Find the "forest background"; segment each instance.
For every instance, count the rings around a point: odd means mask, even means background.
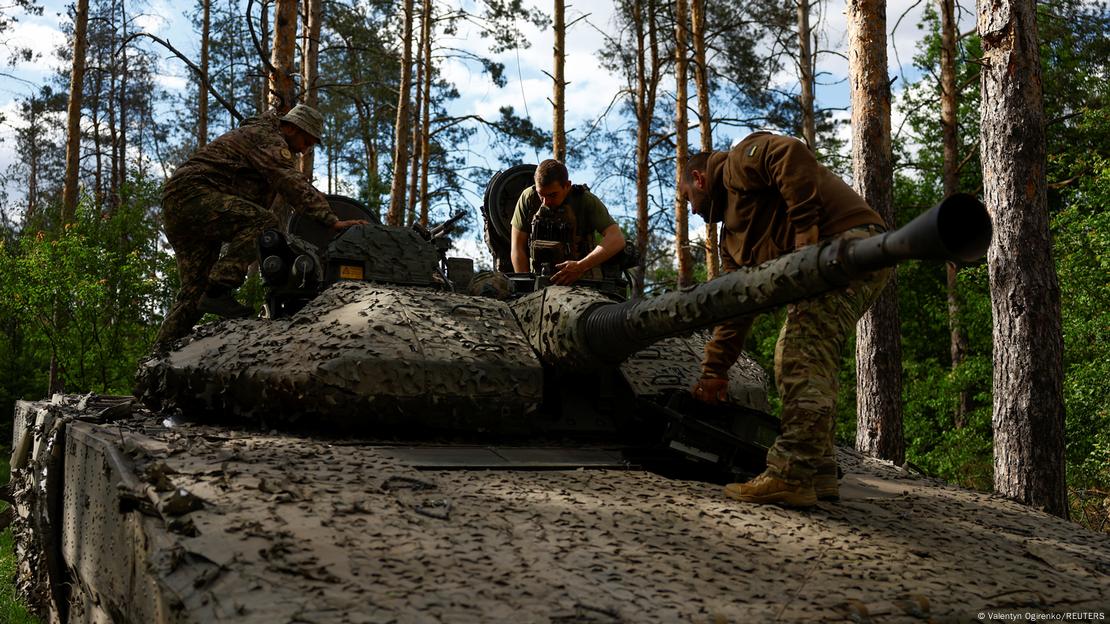
[[[559,18],[550,6],[507,0],[465,1],[312,0],[298,24],[320,7],[320,37],[299,38],[292,72],[298,93],[315,95],[326,120],[326,136],[307,167],[321,190],[355,196],[389,222],[439,221],[463,209],[469,229],[455,242],[462,254],[484,258],[479,208],[483,186],[498,168],[560,154],[560,140],[574,180],[591,184],[648,261],[639,289],[648,295],[709,278],[715,271],[712,233],[699,222],[689,224],[673,190],[679,151],[727,147],[752,129],[767,128],[808,139],[822,161],[849,180],[852,174],[845,42],[836,29],[841,7],[828,3],[704,3],[705,61],[698,62],[694,35],[677,46],[675,1],[620,0],[601,9],[571,6],[563,18],[572,54],[565,77],[565,132],[552,117],[554,70],[546,33]],[[145,354],[176,288],[176,266],[160,230],[159,195],[164,178],[201,143],[235,126],[237,121],[166,48],[139,31],[162,37],[199,66],[207,5],[206,65],[212,89],[243,116],[268,107],[267,63],[279,20],[270,0],[204,0],[188,7],[120,0],[88,0],[87,69],[81,81],[78,199],[71,219],[63,215],[75,6],[18,0],[0,10],[0,42],[10,67],[0,76],[4,105],[0,209],[0,417],[8,441],[13,402],[64,391],[129,394],[136,362]],[[1110,173],[1110,11],[1104,3],[1056,0],[1036,3],[1046,122],[1048,216],[1062,305],[1065,459],[1070,517],[1096,530],[1110,530]],[[989,491],[994,484],[993,363],[991,285],[985,264],[950,272],[940,265],[912,263],[898,268],[897,291],[901,354],[898,461],[959,484]],[[982,42],[975,30],[974,7],[921,1],[891,4],[886,28],[892,35],[894,221],[901,226],[952,190],[983,193],[980,137]],[[955,158],[945,156],[941,91],[944,6],[954,6],[958,31],[954,46]],[[838,438],[847,445],[857,442],[856,353],[849,344],[838,405]],[[781,314],[764,316],[747,347],[769,369]],[[318,78],[303,77],[304,53],[318,40]],[[55,21],[59,35],[21,30]],[[260,289],[254,280],[242,294],[257,304]],[[803,12],[814,31],[799,39]],[[674,78],[689,63],[689,83]]]

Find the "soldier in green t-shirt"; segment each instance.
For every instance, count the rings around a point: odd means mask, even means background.
[[[565,165],[557,160],[550,159],[542,162],[536,169],[534,179],[535,185],[526,189],[519,198],[512,220],[511,259],[515,272],[528,272],[535,269],[532,262],[535,245],[530,245],[530,239],[539,228],[544,229],[543,238],[566,247],[568,259],[555,265],[556,272],[551,277],[551,283],[559,285],[572,284],[593,268],[597,267],[624,249],[625,240],[619,227],[609,214],[604,204],[583,185],[572,185]],[[601,241],[595,244],[595,234],[601,234]]]

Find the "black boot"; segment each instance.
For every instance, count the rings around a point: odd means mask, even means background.
[[[198,311],[217,315],[226,318],[245,318],[254,314],[253,309],[237,302],[232,295],[234,288],[213,284],[209,288],[198,304]]]

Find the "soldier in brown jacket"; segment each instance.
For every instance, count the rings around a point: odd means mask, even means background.
[[[333,214],[325,198],[295,166],[294,153],[302,153],[319,141],[324,120],[318,111],[300,104],[283,116],[272,111],[246,121],[243,125],[204,145],[176,170],[164,187],[162,203],[165,233],[176,254],[181,285],[176,300],[158,332],[154,349],[163,350],[188,333],[205,312],[230,317],[248,316],[253,310],[236,302],[232,294],[244,282],[247,269],[256,258],[255,240],[265,228],[278,227],[276,216],[269,208],[278,194],[296,210],[315,218],[337,232],[364,221],[341,221]]]
[[[840,178],[818,163],[807,145],[792,138],[757,131],[726,152],[695,154],[690,160],[683,188],[694,212],[709,222],[722,222],[720,247],[723,271],[759,264],[829,238],[865,238],[886,230],[882,218]],[[781,416],[782,432],[768,453],[766,471],[748,483],[726,485],[725,494],[745,502],[806,506],[839,498],[833,430],[833,421],[839,365],[844,344],[855,325],[883,287],[890,274],[889,269],[866,276],[841,289],[787,306],[787,316],[775,348],[775,379],[783,405]],[[701,378],[692,392],[700,400],[712,404],[727,399],[729,370],[739,354],[755,318],[746,317],[716,326],[713,339],[706,346]]]

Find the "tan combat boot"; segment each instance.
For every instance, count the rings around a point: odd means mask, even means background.
[[[727,485],[724,489],[725,495],[740,501],[761,504],[775,504],[793,507],[810,507],[816,505],[818,500],[812,483],[808,481],[792,484],[765,472],[746,483],[735,483]]]

